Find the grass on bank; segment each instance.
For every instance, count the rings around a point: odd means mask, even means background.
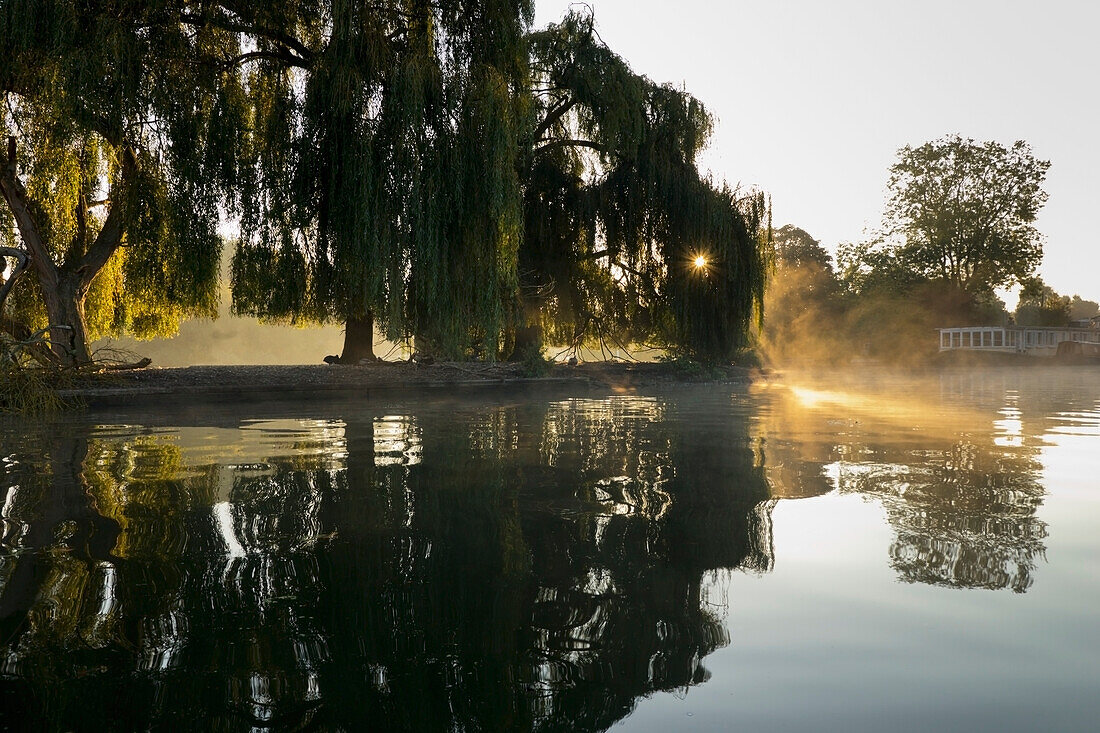
[[[63,370],[43,367],[26,367],[9,364],[0,369],[0,414],[9,414],[31,416],[38,416],[54,414],[72,406],[58,394],[58,390],[71,382],[71,376],[67,375]]]

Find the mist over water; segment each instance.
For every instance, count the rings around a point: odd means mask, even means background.
[[[179,413],[128,411],[92,414],[59,424],[0,423],[0,728],[41,720],[47,729],[182,727],[229,730],[251,727],[390,730],[819,729],[1085,730],[1099,710],[1093,694],[1100,582],[1090,568],[1099,546],[1094,478],[1100,467],[1100,369],[963,371],[907,376],[883,370],[795,374],[754,387],[680,387],[636,395],[534,398],[501,393],[491,399],[262,406]]]
[[[263,323],[254,318],[234,316],[225,307],[217,320],[194,319],[182,323],[178,334],[172,337],[140,341],[130,338],[109,339],[95,343],[94,349],[115,350],[135,356],[134,360],[149,357],[155,367],[183,367],[195,365],[286,364],[306,364],[321,363],[325,355],[340,354],[343,342],[342,328],[334,326],[309,326],[298,328],[289,326]]]

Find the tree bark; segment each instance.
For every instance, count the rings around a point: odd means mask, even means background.
[[[0,190],[14,216],[22,242],[37,273],[49,323],[51,349],[63,366],[75,366],[91,363],[91,356],[88,347],[85,311],[85,300],[90,284],[122,243],[126,188],[137,169],[138,163],[132,149],[123,149],[121,178],[112,188],[113,202],[103,226],[89,250],[75,262],[66,261],[60,268],[53,260],[35,217],[33,205],[17,176],[14,138],[9,138],[7,165],[0,174]]]
[[[511,362],[523,361],[533,354],[540,353],[543,345],[543,335],[541,325],[526,325],[516,329],[513,349],[507,360]]]
[[[47,287],[57,276],[57,269],[42,237],[26,191],[16,175],[15,142],[13,136],[9,141],[9,158],[5,167],[0,174],[0,190],[13,215],[24,247],[43,287]]]
[[[512,362],[524,361],[533,354],[540,354],[544,344],[544,335],[542,327],[538,322],[539,310],[541,304],[539,300],[526,297],[521,300],[526,322],[525,325],[515,328],[511,353],[507,356],[507,361]]]
[[[357,364],[363,361],[376,361],[376,357],[373,351],[374,327],[373,313],[367,311],[363,317],[349,317],[346,322],[344,346],[340,359],[340,364]]]
[[[91,356],[88,346],[85,311],[85,298],[88,290],[83,284],[83,277],[74,273],[62,273],[58,279],[56,288],[41,288],[50,326],[50,336],[51,348],[64,365],[72,366],[91,363]]]

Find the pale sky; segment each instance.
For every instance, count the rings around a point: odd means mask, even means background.
[[[719,121],[704,163],[720,178],[762,188],[773,196],[775,225],[799,225],[833,251],[839,242],[857,240],[880,220],[888,168],[900,147],[956,133],[979,140],[1028,141],[1037,157],[1052,161],[1045,188],[1050,198],[1037,223],[1045,238],[1045,258],[1039,274],[1059,293],[1100,301],[1100,251],[1096,235],[1096,177],[1100,172],[1100,82],[1099,6],[1087,0],[1026,3],[1015,0],[902,1],[886,0],[590,0],[601,37],[635,69],[654,80],[682,86],[703,101]],[[536,0],[538,27],[561,18],[571,3],[561,0]]]

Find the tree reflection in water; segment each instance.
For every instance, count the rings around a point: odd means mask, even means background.
[[[978,400],[968,391],[974,384],[948,372],[931,388],[926,382],[900,387],[895,383],[837,393],[814,391],[810,404],[798,390],[776,393],[757,430],[767,437],[769,449],[769,480],[777,496],[803,497],[837,490],[879,500],[896,534],[888,555],[901,580],[962,588],[1007,589],[1023,593],[1032,585],[1037,564],[1045,555],[1046,524],[1036,515],[1046,493],[1039,479],[1038,447],[1023,439],[1014,420],[990,421],[989,414],[1020,416],[1012,389],[988,379],[981,383],[988,392]],[[988,412],[964,408],[975,401],[992,401]]]
[[[3,445],[3,549],[0,556],[0,695],[5,723],[37,719],[53,730],[165,727],[235,730],[245,727],[422,730],[600,730],[629,714],[638,698],[659,690],[685,689],[708,678],[701,660],[729,640],[721,619],[705,601],[705,580],[712,571],[741,567],[762,571],[772,564],[767,484],[743,422],[724,414],[705,435],[667,403],[645,397],[356,417],[282,453],[244,462],[191,463],[171,435],[58,437],[43,451]]]
[[[20,438],[0,438],[0,727],[38,719],[46,729],[243,728],[378,730],[602,730],[629,714],[639,699],[660,690],[682,691],[709,678],[702,660],[729,640],[719,607],[707,601],[717,576],[732,569],[766,572],[774,565],[770,512],[775,502],[840,490],[880,501],[895,532],[888,558],[902,581],[1025,592],[1045,551],[1036,447],[1012,430],[1030,409],[1016,404],[976,412],[905,406],[894,391],[811,408],[785,392],[757,395],[684,392],[667,399],[636,397],[474,406],[465,403],[344,416],[342,420],[284,421],[196,431],[202,450],[189,443],[187,430],[45,428]],[[242,449],[247,434],[266,439]]]

